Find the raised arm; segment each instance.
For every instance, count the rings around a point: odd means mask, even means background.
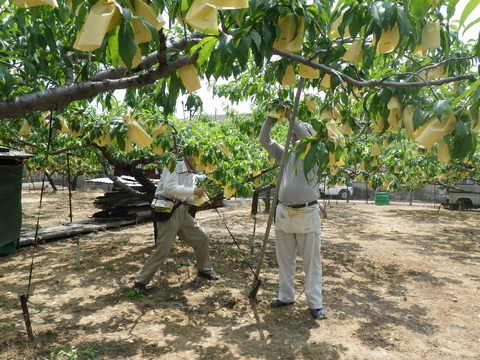
[[[263,124],[260,132],[259,141],[262,145],[268,152],[277,162],[281,161],[284,150],[284,147],[271,139],[271,130],[274,123],[274,119],[268,116],[266,120]]]

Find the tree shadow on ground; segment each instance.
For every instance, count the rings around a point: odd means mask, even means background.
[[[78,334],[102,335],[102,340],[81,343],[82,346],[92,345],[99,349],[101,355],[110,358],[144,355],[152,358],[170,351],[189,353],[201,359],[232,359],[257,356],[267,359],[317,359],[316,354],[324,354],[322,359],[337,360],[348,351],[348,345],[334,345],[323,342],[313,343],[309,341],[313,333],[328,326],[328,320],[318,323],[312,320],[303,301],[291,308],[279,311],[268,308],[267,303],[275,297],[277,265],[274,254],[275,237],[273,232],[262,273],[263,283],[259,303],[252,308],[245,295],[251,276],[246,260],[253,263],[258,251],[258,241],[255,256],[250,256],[250,239],[240,225],[250,221],[247,214],[228,217],[232,232],[241,246],[240,250],[232,245],[220,219],[207,220],[203,225],[214,226],[221,230],[212,235],[211,250],[216,269],[223,277],[218,282],[210,284],[196,279],[194,267],[195,261],[192,250],[178,242],[175,246],[174,260],[162,266],[162,275],[155,277],[153,293],[144,297],[136,297],[127,292],[128,284],[124,278],[134,276],[152,250],[153,240],[149,238],[140,248],[126,253],[122,252],[122,244],[127,244],[129,234],[115,232],[115,241],[109,244],[99,242],[95,235],[84,238],[82,249],[82,267],[76,271],[72,254],[59,255],[58,251],[69,244],[43,246],[36,261],[47,261],[55,271],[51,273],[43,272],[35,276],[35,286],[54,300],[86,284],[91,295],[88,302],[81,293],[58,306],[53,303],[39,304],[32,298],[33,316],[56,330],[42,330],[37,334],[38,354],[45,354],[47,344],[68,344],[74,342]],[[392,327],[403,327],[411,333],[428,336],[434,334],[438,329],[427,308],[416,305],[406,305],[405,299],[408,295],[407,283],[420,282],[439,287],[456,280],[434,276],[427,272],[403,270],[395,264],[386,265],[378,264],[362,255],[362,248],[359,243],[351,240],[346,228],[362,230],[365,224],[374,222],[373,218],[360,223],[352,219],[354,211],[344,211],[345,216],[334,240],[327,234],[321,246],[324,263],[324,294],[328,317],[338,320],[354,320],[360,323],[354,334],[355,339],[371,349],[378,348],[392,350],[395,346],[388,337]],[[104,319],[100,316],[103,309],[124,303],[131,312],[114,314]],[[11,298],[0,293],[0,301],[12,312],[17,308]],[[131,337],[114,340],[106,338],[120,330],[126,328]],[[190,293],[202,293],[208,289],[212,290],[197,303],[189,302]],[[383,239],[410,243],[407,237],[375,234]],[[8,291],[16,293],[23,291],[23,284],[7,284]],[[299,273],[296,280],[299,292],[303,285],[303,276]],[[214,334],[223,345],[214,345],[209,340]],[[433,249],[440,254],[446,250],[432,243]],[[421,244],[426,238],[418,236],[413,244]],[[15,339],[14,346],[25,344],[24,339]],[[25,264],[19,269],[26,272],[29,265]],[[12,329],[0,327],[0,333]],[[181,265],[183,259],[190,265]],[[466,250],[458,249],[458,255]],[[139,333],[141,325],[146,329]]]

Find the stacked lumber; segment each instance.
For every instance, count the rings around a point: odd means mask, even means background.
[[[136,217],[137,212],[143,212],[150,209],[150,202],[126,191],[119,189],[121,190],[114,190],[107,192],[103,195],[94,199],[94,207],[103,210],[93,214],[93,217],[98,218],[127,218]]]

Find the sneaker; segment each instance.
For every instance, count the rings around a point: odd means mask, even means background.
[[[201,270],[203,271],[198,271],[198,276],[207,280],[211,280],[212,281],[217,280],[220,278],[218,274],[213,270]]]
[[[272,308],[276,308],[288,306],[294,304],[294,302],[284,302],[278,299],[276,299],[272,301],[270,305]]]
[[[320,309],[310,309],[310,312],[313,318],[317,320],[322,320],[326,319],[326,314],[323,308],[318,308]]]

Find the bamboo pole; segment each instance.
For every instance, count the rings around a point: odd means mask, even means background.
[[[20,304],[21,302],[22,311],[26,328],[27,334],[30,341],[33,341],[33,333],[28,309],[28,305],[27,301],[28,301],[27,295],[24,294],[19,296]]]

